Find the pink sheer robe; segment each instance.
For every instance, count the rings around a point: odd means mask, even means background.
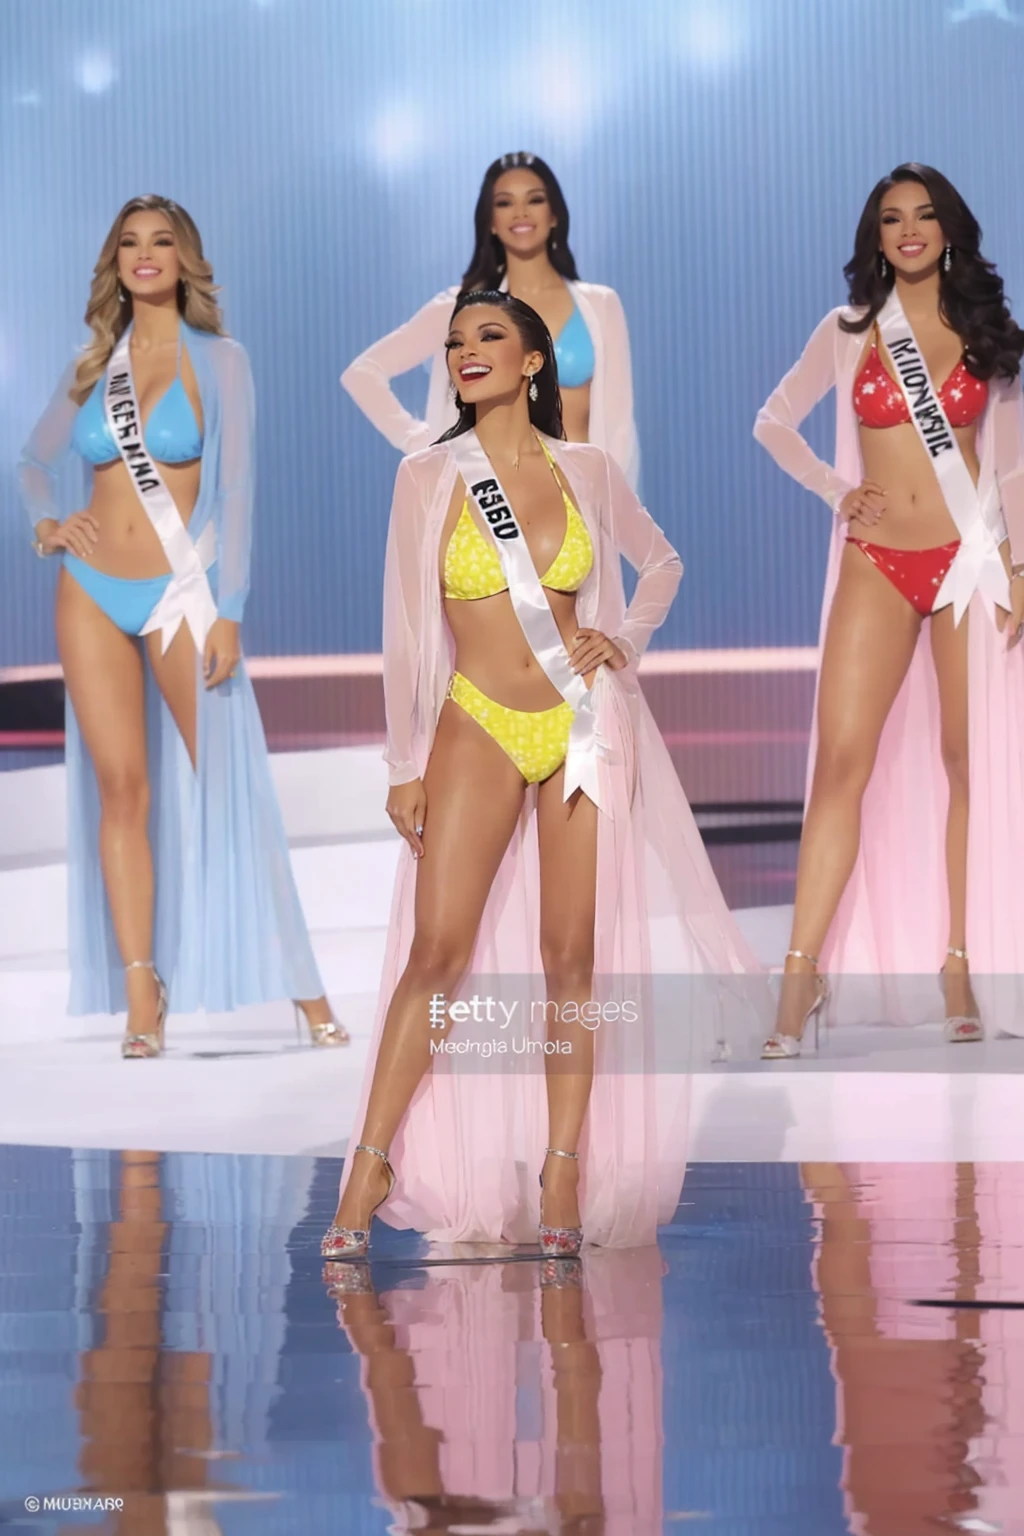
[[[600,668],[593,689],[599,732],[609,750],[601,763],[595,951],[595,977],[635,979],[645,998],[637,1027],[602,1026],[596,1033],[596,1073],[581,1153],[581,1209],[588,1240],[614,1247],[648,1244],[676,1209],[686,1161],[687,1073],[714,1041],[743,1027],[755,1038],[764,1026],[759,967],[726,906],[669,754],[641,691],[636,664],[675,596],[682,568],[674,549],[632,493],[614,460],[599,448],[545,440],[587,525],[594,548],[594,567],[577,595],[578,623],[615,637],[632,660],[621,672]],[[414,1228],[439,1241],[522,1241],[536,1236],[539,1173],[547,1140],[544,1072],[523,1066],[499,1073],[460,1069],[435,1056],[391,1147],[399,1181],[380,1215],[393,1226]],[[438,574],[440,538],[458,473],[453,455],[444,444],[404,459],[398,470],[386,552],[383,650],[390,782],[397,785],[423,776],[453,667],[454,647],[444,615]],[[522,817],[492,888],[470,969],[471,978],[541,978],[536,792],[528,791]],[[361,1126],[385,1012],[408,955],[413,934],[416,861],[406,846],[399,863],[374,1039],[356,1123]],[[621,568],[623,554],[640,574],[627,608]],[[652,990],[661,1003],[655,1029]]]
[[[404,324],[372,345],[347,367],[340,381],[362,411],[392,445],[407,454],[429,446],[456,420],[443,348],[459,289],[455,286],[436,295]],[[618,463],[632,486],[638,484],[639,454],[633,411],[633,391],[629,335],[624,311],[617,292],[603,285],[570,281],[566,285],[591,335],[595,354],[595,372],[591,382],[589,442],[607,450]],[[425,420],[421,422],[405,409],[390,387],[390,380],[429,361],[431,369]]]
[[[918,1022],[942,1017],[941,996],[934,978],[944,960],[949,936],[944,834],[949,791],[941,757],[938,698],[928,628],[925,624],[909,672],[884,728],[876,765],[864,799],[860,855],[822,952],[822,967],[838,978],[835,1003],[843,1022]],[[1024,859],[1024,644],[1008,653],[1006,635],[996,629],[994,607],[975,590],[968,607],[970,804],[967,941],[978,999],[985,1020],[1008,1032],[1024,1036],[1024,903],[1021,880]],[[864,477],[851,390],[866,337],[841,331],[838,319],[854,312],[836,308],[818,325],[799,360],[758,414],[754,435],[788,474],[833,506]],[[1024,559],[1024,460],[1019,379],[1010,384],[993,379],[979,438],[981,536],[1001,543],[1008,535],[1017,560]],[[834,467],[818,459],[797,428],[832,387],[836,392],[836,447]],[[835,514],[819,634],[824,639],[848,526]],[[817,747],[816,708],[806,783],[810,793]]]

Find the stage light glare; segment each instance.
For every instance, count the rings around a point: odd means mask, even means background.
[[[736,61],[745,50],[748,40],[748,31],[743,18],[721,7],[701,4],[689,10],[683,19],[681,33],[684,52],[689,60],[709,71],[721,69]]]
[[[75,82],[82,91],[88,94],[101,94],[110,89],[116,77],[115,67],[109,52],[97,49],[89,51],[81,55],[75,63],[74,72]]]
[[[425,152],[427,131],[424,112],[417,102],[399,101],[384,107],[371,124],[369,139],[370,153],[379,168],[390,173],[409,171],[422,161]]]
[[[522,81],[534,100],[529,113],[563,148],[577,146],[584,142],[601,108],[603,97],[602,83],[594,63],[585,54],[554,51],[537,60],[533,55],[524,63]]]
[[[1023,18],[1010,10],[1007,0],[960,0],[948,10],[948,19],[952,25],[983,17],[988,17],[1013,24],[1020,24]]]

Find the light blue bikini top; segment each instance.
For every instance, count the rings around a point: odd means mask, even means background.
[[[181,338],[179,333],[177,367],[174,380],[152,409],[145,427],[145,446],[151,457],[160,464],[182,464],[196,460],[202,456],[203,437],[181,378]],[[72,447],[88,462],[97,467],[107,465],[120,457],[108,424],[104,404],[105,376],[100,379],[78,412],[72,431]]]
[[[595,369],[595,353],[592,339],[582,315],[574,303],[573,311],[554,343],[559,385],[563,387],[574,388],[588,384],[592,380]]]

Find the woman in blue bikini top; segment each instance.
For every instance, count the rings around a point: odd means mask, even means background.
[[[456,420],[443,350],[455,301],[466,292],[506,290],[540,314],[554,340],[564,426],[569,441],[590,442],[610,453],[635,488],[640,467],[634,419],[629,336],[622,304],[612,288],[580,281],[569,243],[569,209],[552,169],[536,155],[519,152],[502,156],[487,169],[475,209],[475,249],[460,286],[442,291],[403,325],[368,348],[345,369],[341,381],[358,406],[395,447],[408,454],[430,445]],[[425,420],[418,420],[404,408],[390,387],[391,379],[426,362],[432,363]]]
[[[287,996],[298,1002],[316,1044],[339,1044],[345,1037],[324,996],[291,874],[255,703],[241,660],[239,630],[248,584],[253,406],[246,353],[223,333],[210,267],[192,218],[172,201],[147,195],[122,209],[101,252],[85,317],[93,337],[69,370],[26,447],[20,469],[22,495],[33,526],[37,554],[63,556],[57,584],[56,629],[67,694],[71,1012],[128,1012],[125,1057],[160,1055],[169,988],[176,1008],[222,1010]],[[93,470],[88,507],[60,522],[55,497],[56,468],[69,447]],[[148,712],[144,694],[154,684],[166,707]]]

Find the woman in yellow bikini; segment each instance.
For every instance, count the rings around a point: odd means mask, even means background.
[[[461,298],[452,315],[446,353],[460,421],[438,444],[402,460],[395,485],[385,570],[384,661],[391,819],[407,845],[399,868],[376,1034],[335,1222],[322,1242],[325,1258],[354,1259],[366,1254],[371,1216],[448,1241],[520,1242],[538,1233],[545,1253],[574,1255],[583,1238],[615,1247],[646,1243],[675,1210],[686,1156],[685,1082],[654,1073],[653,1018],[595,1012],[600,977],[650,975],[649,882],[658,878],[659,918],[676,917],[671,971],[719,976],[755,968],[715,883],[688,805],[636,679],[639,656],[671,605],[681,574],[681,561],[602,448],[563,441],[555,355],[546,325],[530,307],[505,293],[479,292]],[[539,1012],[515,1014],[524,979],[533,976],[544,996]],[[639,570],[635,596],[625,605],[620,556]]]

